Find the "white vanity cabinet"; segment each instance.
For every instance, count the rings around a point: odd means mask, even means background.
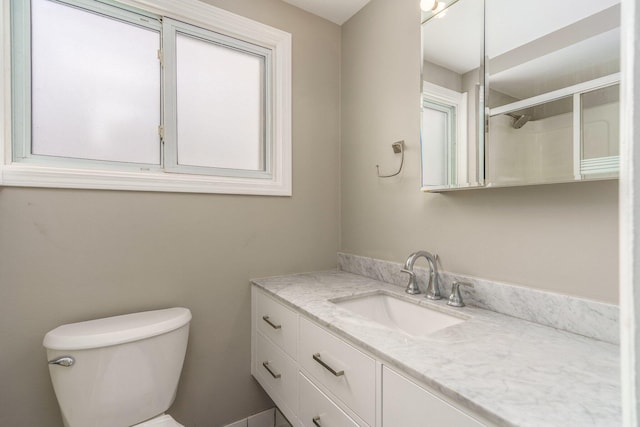
[[[295,427],[468,427],[490,426],[442,399],[425,387],[386,366],[379,360],[280,302],[256,286],[252,286],[252,374],[267,392],[277,406]]]

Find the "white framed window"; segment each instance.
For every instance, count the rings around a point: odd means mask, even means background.
[[[2,34],[3,58],[11,63],[10,71],[1,70],[3,80],[1,185],[278,195],[291,195],[291,35],[194,0],[2,0],[3,30]]]
[[[467,110],[468,106],[468,97],[466,92],[462,93],[424,81],[422,98],[422,130],[421,134],[423,165],[430,165],[430,168],[423,168],[422,175],[422,182],[425,187],[433,186],[454,185],[469,181],[468,172]],[[434,163],[433,158],[440,159]]]

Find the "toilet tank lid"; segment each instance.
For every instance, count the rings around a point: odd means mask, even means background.
[[[44,347],[55,350],[75,350],[105,347],[143,339],[163,334],[179,328],[189,323],[192,317],[190,309],[179,307],[136,313],[111,317],[63,325],[48,332],[45,336],[43,343]]]

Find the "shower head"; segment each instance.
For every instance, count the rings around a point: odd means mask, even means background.
[[[514,119],[512,126],[515,129],[519,129],[523,127],[531,118],[531,116],[526,114],[519,115],[511,113],[507,114]]]

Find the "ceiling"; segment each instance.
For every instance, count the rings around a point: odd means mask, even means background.
[[[371,0],[282,0],[285,2],[335,23],[341,25],[354,15],[367,4]]]

